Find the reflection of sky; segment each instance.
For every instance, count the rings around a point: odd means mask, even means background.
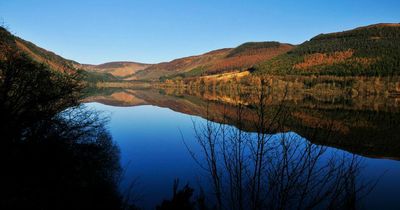
[[[122,166],[127,167],[126,176],[127,179],[138,179],[137,189],[133,189],[136,193],[138,190],[145,200],[142,204],[160,203],[161,199],[167,198],[171,195],[173,182],[175,178],[179,178],[182,184],[189,182],[194,186],[197,179],[193,178],[198,168],[193,161],[189,153],[183,143],[179,130],[181,130],[184,138],[193,137],[192,126],[192,119],[199,120],[200,118],[174,112],[168,109],[151,106],[125,107],[117,107],[107,106],[92,102],[89,106],[99,110],[105,111],[104,114],[110,114],[111,119],[108,127],[115,141],[117,141],[121,151]],[[185,139],[189,146],[193,144],[193,139]]]
[[[193,121],[197,123],[206,121],[201,118],[192,116],[173,111],[169,109],[152,106],[120,107],[116,107],[108,106],[97,103],[89,103],[88,106],[101,111],[110,116],[110,120],[108,127],[114,139],[118,144],[121,150],[122,166],[126,168],[126,176],[127,180],[134,179],[138,179],[138,183],[134,191],[142,195],[142,201],[138,203],[141,205],[150,206],[155,203],[160,203],[163,198],[169,198],[172,193],[172,183],[175,178],[179,178],[182,185],[188,183],[195,187],[198,185],[199,175],[201,171],[193,160],[183,142],[182,135],[189,147],[195,152],[199,153],[199,147],[194,138]],[[362,176],[367,180],[375,179],[384,174],[378,185],[366,200],[368,208],[375,209],[379,209],[383,207],[382,205],[393,206],[400,206],[400,202],[397,198],[400,191],[400,161],[365,158],[363,158]],[[326,153],[327,156],[333,153],[341,155],[349,155],[349,153],[334,149],[328,149]],[[287,133],[286,135],[293,137],[299,137],[296,133]]]

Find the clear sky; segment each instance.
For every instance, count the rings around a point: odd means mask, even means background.
[[[364,25],[382,22],[400,22],[400,0],[261,0],[110,0],[0,0],[0,19],[14,34],[67,58],[83,63],[99,64],[104,62],[125,60],[152,63],[171,60],[175,58],[198,54],[220,48],[233,47],[248,41],[267,41],[272,40],[289,43],[297,44],[307,40],[318,34],[345,30]]]

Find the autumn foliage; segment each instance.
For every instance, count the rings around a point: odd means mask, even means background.
[[[373,63],[376,59],[368,58],[357,58],[353,57],[354,53],[354,50],[345,50],[347,51],[334,52],[329,54],[325,53],[318,53],[312,54],[305,56],[304,61],[300,63],[295,64],[294,67],[296,69],[306,70],[316,66],[323,65],[331,65],[344,63],[348,61],[355,63],[357,63],[366,67]]]

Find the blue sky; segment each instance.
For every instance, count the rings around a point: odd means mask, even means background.
[[[231,0],[137,0],[63,0],[0,0],[0,21],[5,23],[13,33],[42,47],[50,50],[66,58],[75,60],[82,63],[98,64],[110,61],[128,60],[149,63],[154,63],[171,60],[175,58],[198,54],[220,48],[233,47],[248,41],[267,41],[271,40],[296,44],[301,43],[320,33],[325,33],[345,30],[364,25],[382,22],[400,22],[400,0],[381,0],[377,1],[367,0],[260,0],[243,0],[239,1]]]

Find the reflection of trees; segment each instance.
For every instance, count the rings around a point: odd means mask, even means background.
[[[36,63],[26,56],[15,51],[3,52],[6,59],[0,58],[0,110],[1,120],[0,129],[2,137],[0,143],[0,163],[1,167],[0,184],[0,209],[122,209],[123,205],[117,187],[120,175],[119,156],[119,149],[112,141],[111,137],[104,127],[104,120],[100,118],[98,114],[81,106],[77,106],[79,85],[76,76],[58,73],[54,72],[44,65]]]
[[[283,129],[285,118],[289,112],[283,103],[272,115],[266,105],[265,100],[268,90],[260,90],[257,116],[254,120],[258,132],[252,133],[241,132],[240,123],[244,113],[240,104],[237,109],[237,124],[239,129],[229,126],[208,121],[200,125],[194,124],[196,138],[202,149],[202,158],[197,157],[195,153],[191,153],[197,162],[210,175],[212,187],[217,209],[312,209],[317,208],[340,209],[347,208],[352,209],[356,208],[359,200],[371,189],[371,185],[357,182],[361,163],[361,159],[353,155],[344,155],[327,151],[326,147],[312,144],[292,133],[271,134]]]

